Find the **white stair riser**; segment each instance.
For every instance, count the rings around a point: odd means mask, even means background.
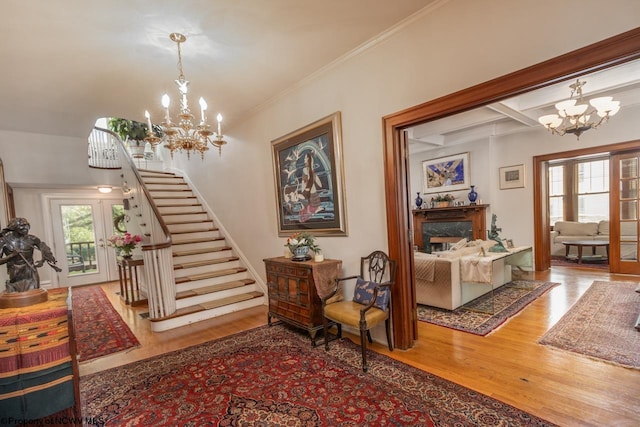
[[[223,276],[199,280],[178,284],[177,283],[176,288],[177,292],[191,290],[199,289],[205,287],[229,282],[239,280],[248,279],[250,274],[246,271],[236,273]]]
[[[198,199],[194,197],[192,198],[185,198],[163,199],[156,199],[155,202],[159,209],[163,208],[163,205],[173,205],[177,204],[184,205],[191,205],[195,203],[198,203]]]
[[[163,216],[164,222],[168,225],[172,223],[180,222],[197,221],[205,221],[209,220],[208,214],[205,212],[200,212],[202,213],[187,214],[173,215],[169,215]]]
[[[213,224],[211,221],[197,223],[166,225],[171,233],[178,233],[187,231],[190,232],[199,232],[212,231]]]
[[[218,248],[226,245],[225,240],[213,240],[202,242],[196,243],[180,244],[176,243],[175,239],[173,239],[173,244],[172,249],[174,253],[180,251],[186,251],[203,249],[214,248]]]
[[[174,264],[178,264],[182,263],[202,261],[208,260],[212,260],[230,257],[234,255],[231,249],[223,251],[210,252],[201,254],[188,255],[184,256],[173,256]]]
[[[183,242],[195,239],[200,239],[204,238],[211,239],[216,239],[222,237],[217,229],[216,230],[208,231],[204,232],[200,231],[175,234],[172,235],[172,241],[175,243]]]
[[[190,187],[185,183],[157,184],[149,183],[145,183],[148,190],[153,191],[166,191],[185,190],[189,190],[190,192]]]
[[[143,180],[146,185],[158,184],[173,185],[185,183],[184,179],[175,177],[153,177],[147,176],[149,177],[143,177]]]
[[[166,199],[161,200],[163,201],[159,201],[155,198],[161,197],[165,198],[168,197],[172,199],[182,199],[187,197],[191,197],[195,196],[192,191],[151,191],[151,196],[158,202],[162,204]]]
[[[215,264],[208,264],[203,266],[180,269],[175,269],[174,274],[175,278],[179,278],[202,274],[212,272],[214,272],[231,268],[240,267],[240,264],[238,260],[223,263]]]
[[[208,319],[231,313],[249,308],[266,304],[266,297],[259,297],[224,306],[214,309],[206,310],[188,315],[171,318],[162,321],[150,322],[151,330],[155,332],[160,332]]]
[[[183,298],[176,301],[176,308],[178,309],[194,305],[218,300],[224,298],[258,290],[254,284],[234,288],[203,295],[192,296],[194,297]]]
[[[200,213],[205,212],[201,205],[197,205],[193,206],[194,205],[184,204],[186,205],[179,206],[161,207],[157,207],[161,215],[173,214],[194,213]]]

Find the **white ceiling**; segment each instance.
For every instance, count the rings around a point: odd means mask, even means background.
[[[176,99],[177,57],[176,45],[167,36],[172,32],[181,32],[189,38],[182,46],[184,73],[190,84],[190,101],[194,106],[201,95],[206,99],[213,114],[221,112],[229,122],[236,121],[334,61],[338,60],[428,6],[433,0],[110,0],[97,1],[76,0],[3,0],[0,5],[3,14],[0,30],[0,57],[2,61],[2,77],[0,81],[0,129],[82,137],[87,136],[96,118],[114,116],[144,121],[144,110],[148,108],[154,118],[161,116],[160,96],[166,92]]]
[[[569,86],[575,80],[563,82],[466,112],[426,123],[409,129],[409,149],[412,154],[446,145],[454,145],[484,139],[495,136],[524,132],[541,127],[537,117],[558,112],[554,107],[555,103],[570,98],[571,92]],[[635,61],[626,64],[580,77],[586,84],[583,88],[584,100],[601,96],[611,96],[616,100],[621,102],[621,109],[632,107],[640,104],[640,61]],[[616,120],[615,116],[609,120]]]

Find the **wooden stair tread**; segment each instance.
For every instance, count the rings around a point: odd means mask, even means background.
[[[159,208],[168,207],[186,207],[203,206],[199,203],[195,203],[191,204],[157,204],[155,205]]]
[[[199,233],[211,231],[219,231],[219,229],[215,227],[211,227],[203,230],[194,230],[176,231],[172,231],[171,234],[173,235],[180,234],[195,233]]]
[[[203,261],[197,261],[185,263],[174,264],[174,270],[179,270],[189,268],[211,265],[221,264],[227,262],[236,261],[240,258],[233,256],[231,257],[222,258]]]
[[[161,214],[161,216],[165,217],[170,216],[187,215],[202,214],[206,214],[206,212],[202,210],[200,210],[196,211],[179,212],[165,213]]]
[[[199,304],[192,306],[186,307],[176,310],[176,312],[169,316],[157,319],[149,319],[153,322],[161,321],[178,317],[224,306],[239,302],[261,297],[264,295],[262,292],[255,291],[235,296],[229,297],[203,304]]]
[[[186,283],[194,281],[225,276],[243,272],[247,271],[247,269],[243,267],[237,267],[235,268],[227,269],[204,273],[189,276],[175,279],[176,284]]]
[[[187,188],[188,189],[148,189],[149,191],[153,193],[154,192],[191,192],[191,189]]]
[[[202,224],[206,222],[210,222],[213,223],[213,221],[209,219],[198,219],[200,220],[190,221],[165,221],[164,223],[167,225],[175,225],[194,224]]]
[[[187,244],[200,243],[209,242],[213,242],[222,240],[226,240],[225,239],[224,237],[217,237],[213,238],[203,238],[191,239],[183,241],[175,242],[175,240],[172,244],[173,246]],[[171,233],[174,234],[180,234],[178,233]],[[198,232],[193,232],[196,233],[200,233]]]
[[[221,246],[219,247],[215,247],[207,248],[173,252],[173,257],[196,255],[209,253],[220,252],[225,251],[233,249],[228,246]]]
[[[152,198],[155,200],[160,200],[185,199],[189,199],[189,198],[193,199],[197,199],[197,197],[193,195],[176,195],[172,196],[153,196]],[[190,191],[192,190],[187,190]]]
[[[138,171],[142,174],[140,175],[149,174],[162,174],[167,175],[176,176],[174,172],[161,171],[145,169],[138,169]]]
[[[235,288],[241,287],[255,283],[255,281],[250,279],[244,279],[242,280],[228,282],[196,289],[194,290],[181,291],[176,293],[176,299],[181,299],[201,295],[212,293]]]

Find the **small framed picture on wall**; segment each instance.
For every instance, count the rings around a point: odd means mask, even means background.
[[[525,168],[524,164],[517,165],[504,167],[499,168],[500,190],[508,189],[521,188],[525,187]]]

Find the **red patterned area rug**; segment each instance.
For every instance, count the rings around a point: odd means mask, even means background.
[[[486,426],[548,426],[548,422],[494,399],[374,352],[370,352],[369,373],[362,372],[360,347],[347,339],[333,341],[328,352],[322,346],[312,347],[308,336],[281,325],[261,327],[235,335],[83,377],[80,384],[83,417],[102,420],[106,426],[125,426],[146,425],[163,426],[190,425],[233,426],[248,425],[271,426],[455,426],[481,425]]]
[[[488,293],[452,311],[424,305],[418,305],[418,320],[478,335],[484,336],[488,334],[525,308],[525,307],[558,283],[528,280],[514,280],[494,290],[494,294]]]
[[[634,328],[640,311],[640,294],[634,291],[639,283],[595,281],[567,313],[540,339],[540,343],[612,363],[617,365],[640,369],[640,332]]]
[[[79,361],[84,362],[94,359],[139,346],[139,342],[133,333],[114,308],[100,286],[86,286],[72,289],[73,312],[74,324]]]
[[[609,271],[609,265],[606,259],[595,261],[584,261],[579,265],[576,260],[568,260],[563,256],[551,256],[551,267],[567,267],[576,268],[595,269],[603,271]]]

